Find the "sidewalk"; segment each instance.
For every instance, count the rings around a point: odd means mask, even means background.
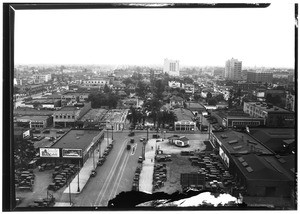
[[[143,161],[143,165],[140,176],[139,189],[139,191],[143,192],[152,193],[152,188],[154,167],[155,159],[156,143],[156,139],[150,139],[146,145],[145,150],[145,160]]]
[[[93,164],[93,156],[90,156],[84,164],[80,171],[74,178],[71,183],[70,186],[71,184],[70,192],[74,194],[79,194],[82,190],[87,182],[89,180],[91,171],[94,169]],[[103,141],[101,144],[101,155],[103,154],[105,149],[107,145],[107,140],[105,137]],[[96,149],[94,152],[95,164],[95,168],[97,165],[97,161],[99,158],[99,151]],[[66,188],[64,192],[68,194],[69,192],[69,188]],[[79,192],[78,189],[78,175],[79,173]],[[111,140],[110,137],[108,142],[111,143]]]

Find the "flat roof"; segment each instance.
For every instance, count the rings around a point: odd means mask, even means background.
[[[28,116],[16,116],[16,118],[21,119],[26,119],[36,121],[41,121],[46,120],[50,117],[49,116],[39,115],[35,116],[31,116],[27,115]]]
[[[187,109],[181,108],[177,108],[172,111],[174,112],[176,116],[178,121],[186,120],[191,121],[192,121],[192,118],[194,118],[194,114],[191,112],[192,111]]]
[[[70,106],[65,106],[63,107],[59,110],[56,111],[56,113],[60,111],[73,111],[80,110],[78,108],[80,107]]]
[[[35,116],[42,115],[54,115],[52,114],[56,111],[50,110],[40,110],[29,108],[21,108],[23,107],[15,109],[13,111],[14,116],[15,115],[19,115],[23,116],[28,115],[37,115]]]
[[[192,108],[192,109],[196,108],[200,108],[204,110],[205,110],[205,108],[202,104],[194,102],[188,102],[186,103],[188,108]]]
[[[126,116],[128,111],[127,109],[114,109],[110,110],[106,113],[104,118],[102,119],[105,121],[107,120],[113,123],[116,122],[124,122],[126,120]]]
[[[53,143],[52,147],[57,148],[66,148],[81,149],[84,151],[91,143],[94,137],[98,135],[102,130],[90,130],[80,129],[82,130],[71,129],[64,135],[54,144]]]
[[[268,154],[270,155],[274,153],[268,149],[263,145],[259,142],[247,134],[230,130],[225,130],[227,131],[219,132],[213,132],[214,135],[221,141],[223,146],[229,153],[234,154],[244,154],[249,153],[254,150],[259,151],[263,154]]]
[[[93,120],[93,122],[98,122],[102,121],[105,115],[108,111],[109,110],[103,109],[91,109],[79,120],[82,121],[89,121]]]
[[[254,102],[246,102],[249,104],[253,106],[255,106],[267,112],[278,113],[276,112],[281,113],[294,113],[292,112],[291,112],[285,109],[275,106],[271,107],[273,108],[268,107],[266,103]],[[264,105],[266,106],[263,106]],[[276,109],[278,110],[275,110]]]
[[[243,155],[240,157],[236,157],[232,156],[232,160],[233,159],[235,163],[241,171],[248,179],[253,179],[264,180],[273,181],[271,180],[280,181],[289,181],[294,180],[294,178],[291,174],[291,173],[287,171],[275,156],[259,156],[255,154],[251,153],[252,154],[247,154]]]
[[[69,91],[64,93],[60,96],[69,95],[88,95],[91,93],[85,92],[75,92]]]

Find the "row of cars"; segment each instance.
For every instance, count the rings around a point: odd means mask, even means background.
[[[167,171],[166,164],[156,164],[154,165],[153,182],[153,191],[162,187],[163,185],[164,187],[164,182],[166,182],[167,178]]]
[[[32,191],[34,183],[35,175],[32,170],[27,170],[29,171],[16,171],[15,174],[15,187],[19,189],[20,190],[28,190]]]
[[[113,143],[109,144],[103,153],[102,157],[100,157],[97,163],[97,166],[102,166],[106,160],[106,158],[109,154],[110,152],[113,148]],[[97,171],[96,170],[92,170],[90,176],[91,177],[95,177],[97,175]]]
[[[77,173],[78,169],[75,164],[61,164],[63,165],[59,165],[55,166],[54,171],[52,174],[52,183],[50,183],[47,189],[49,190],[56,191],[61,188],[68,183],[68,181],[72,179],[73,176]]]

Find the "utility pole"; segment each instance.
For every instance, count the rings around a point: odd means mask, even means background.
[[[112,141],[113,139],[113,132],[114,128],[112,124],[111,129],[112,127]]]
[[[107,133],[107,147],[109,143],[109,141],[108,136],[109,138],[108,133],[108,129],[106,127]]]
[[[77,192],[80,192],[79,180],[80,168],[80,160],[79,158],[78,165],[78,187]]]
[[[147,125],[147,142],[149,138],[148,139],[148,135],[149,129],[148,131],[149,127]]]

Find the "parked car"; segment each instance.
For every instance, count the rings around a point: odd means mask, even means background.
[[[131,149],[131,145],[128,144],[126,148],[128,149],[126,150],[130,150]]]
[[[128,135],[129,136],[134,136],[135,134],[135,133],[131,131]]]
[[[132,138],[131,137],[130,143],[134,143],[134,139]]]
[[[143,136],[141,139],[140,137],[140,142],[142,142],[146,140],[145,136],[144,138]]]
[[[48,129],[45,130],[41,133],[48,134],[50,133],[50,130]]]
[[[95,177],[97,174],[98,173],[94,170],[92,170],[90,176],[91,177]]]
[[[138,161],[138,163],[142,163],[143,161],[143,157],[141,156],[139,156]]]

